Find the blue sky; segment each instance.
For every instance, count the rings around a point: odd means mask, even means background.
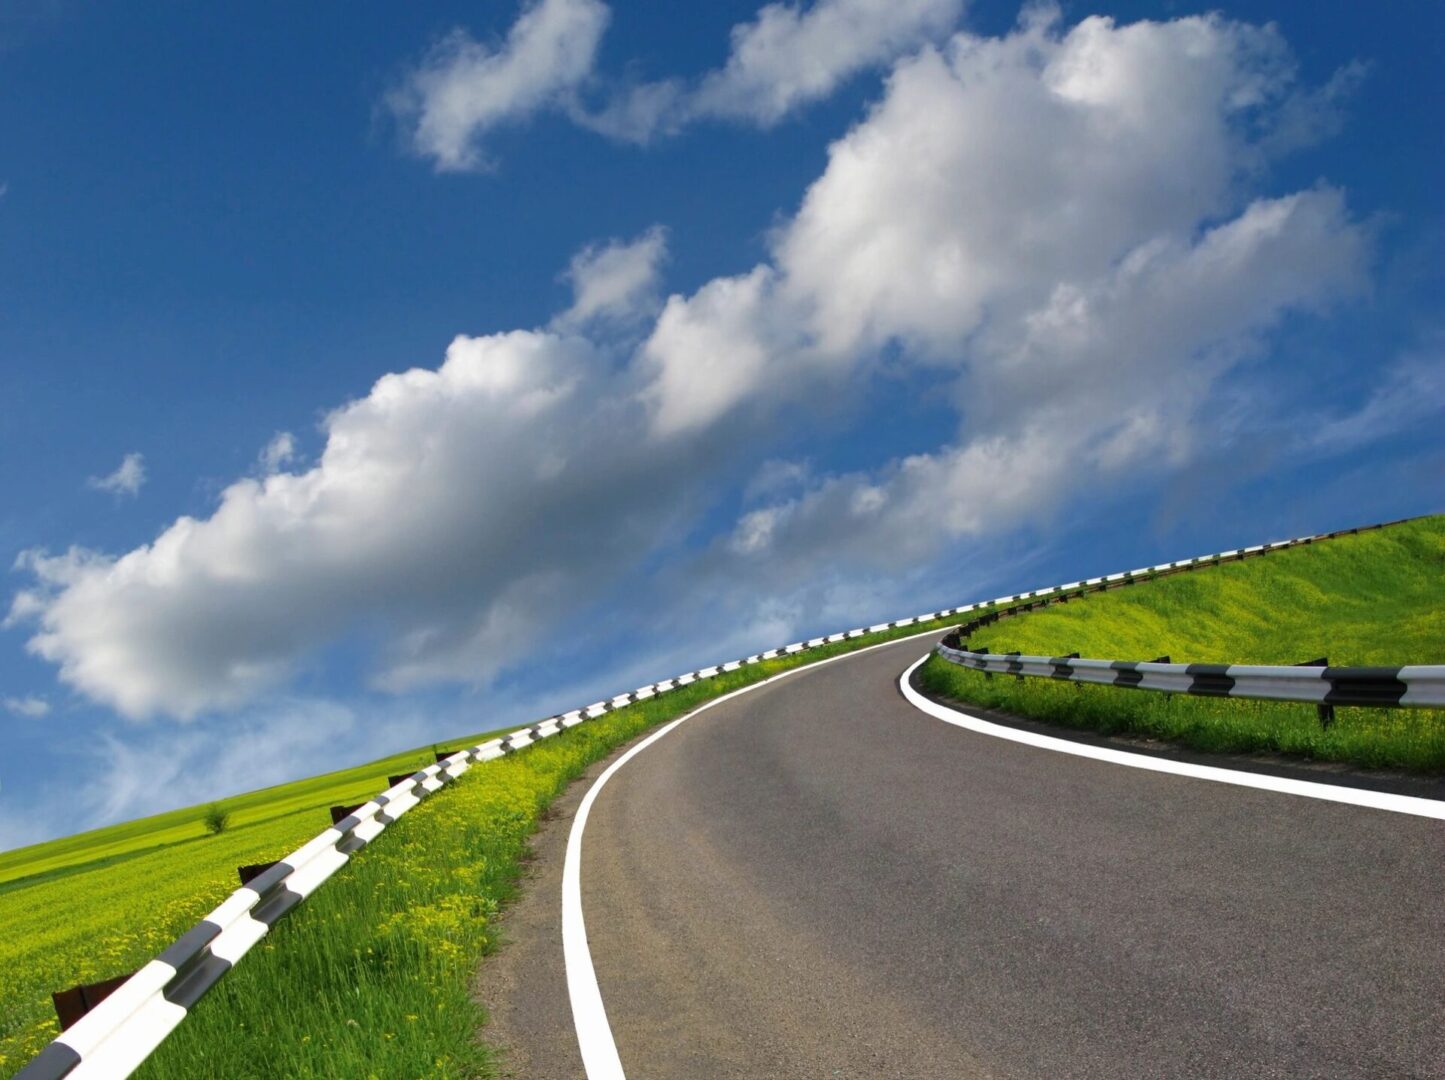
[[[1015,5],[936,0],[690,5],[590,0],[392,6],[92,7],[39,0],[0,7],[0,492],[0,560],[11,565],[0,651],[0,848],[13,846],[569,707],[597,695],[814,633],[1209,550],[1442,508],[1442,203],[1440,5],[1182,4]]]

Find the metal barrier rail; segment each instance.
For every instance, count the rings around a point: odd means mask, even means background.
[[[1402,523],[1391,522],[1228,551],[985,601],[810,639],[677,676],[542,721],[526,729],[461,750],[421,770],[372,799],[236,891],[204,919],[61,1034],[15,1076],[15,1080],[119,1080],[130,1075],[178,1025],[190,1008],[282,918],[393,822],[425,798],[480,763],[498,758],[616,709],[711,677],[770,660],[885,631],[1011,604],[1008,614],[1091,592],[1228,561],[1266,555],[1271,552]]]
[[[953,664],[990,674],[1016,675],[1210,697],[1227,697],[1300,702],[1322,706],[1419,707],[1445,706],[1445,665],[1420,665],[1388,667],[1270,666],[1257,665],[1185,664],[1035,656],[966,651],[941,642],[935,648],[936,655]]]

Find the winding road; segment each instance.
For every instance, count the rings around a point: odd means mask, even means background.
[[[581,846],[580,885],[591,962],[620,1062],[629,1080],[722,1078],[1211,1077],[1445,1077],[1445,823],[1421,817],[1117,766],[963,730],[921,712],[902,697],[897,680],[931,642],[903,641],[784,677],[703,711],[638,751],[594,792]],[[559,800],[539,839],[531,883],[503,926],[510,944],[484,966],[480,991],[494,1013],[486,1038],[505,1047],[510,1075],[548,1080],[584,1076],[562,947],[561,880],[572,816],[606,762]]]

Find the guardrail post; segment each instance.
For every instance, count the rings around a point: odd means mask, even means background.
[[[1156,658],[1150,663],[1162,663],[1167,664],[1172,663],[1171,657],[1167,654]],[[1163,691],[1163,699],[1166,705],[1171,703],[1174,694],[1168,691]]]
[[[52,993],[52,1000],[62,1031],[66,1030],[97,1006],[128,980],[134,972],[125,975]]]
[[[1316,706],[1318,718],[1322,729],[1327,730],[1335,719],[1334,704],[1321,703]],[[1321,657],[1313,660],[1299,663],[1294,666],[1328,667],[1328,657]]]
[[[242,865],[237,868],[238,877],[242,886],[247,884],[275,865],[275,861],[262,863]]]

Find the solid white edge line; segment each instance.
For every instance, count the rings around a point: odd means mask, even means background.
[[[1094,746],[989,722],[932,701],[914,690],[910,684],[911,674],[929,658],[929,653],[909,666],[900,677],[899,688],[906,699],[917,709],[944,722],[981,734],[1043,749],[1128,767],[1280,793],[1441,820],[1445,820],[1445,801],[1394,794],[1340,785],[1327,784],[1177,761],[1126,751]]]
[[[575,1029],[587,1080],[626,1080],[604,1005],[588,945],[581,895],[582,838],[593,803],[608,780],[632,758],[685,721],[731,699],[787,677],[893,645],[946,632],[941,627],[926,632],[909,635],[798,666],[713,699],[670,722],[627,751],[598,777],[581,801],[573,821],[566,848],[562,881],[562,935],[565,972]]]

